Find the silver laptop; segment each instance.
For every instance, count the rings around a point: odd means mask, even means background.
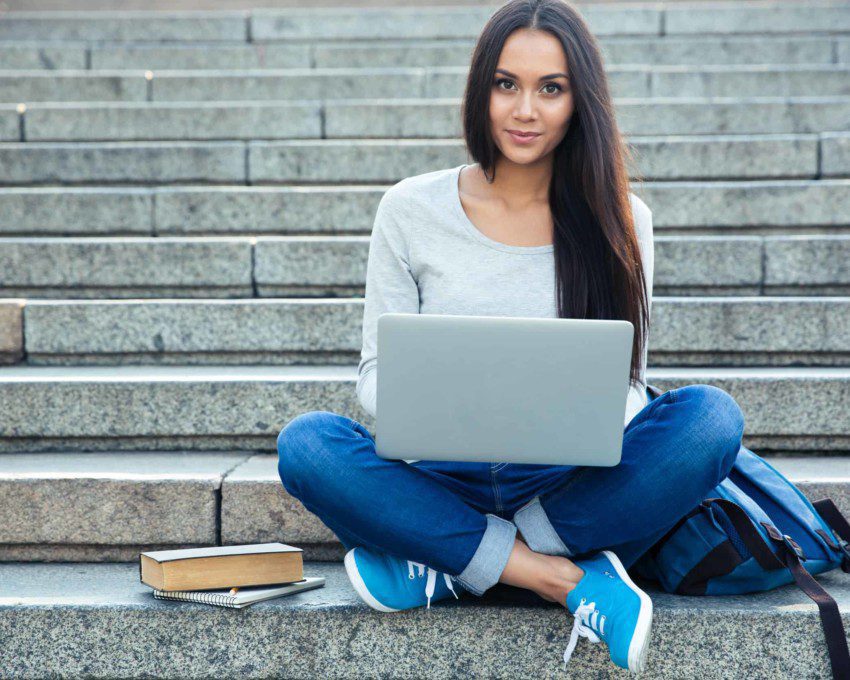
[[[626,320],[596,320],[399,313],[382,313],[378,320],[376,451],[381,458],[400,459],[501,462],[534,464],[612,466],[620,463],[634,326]]]

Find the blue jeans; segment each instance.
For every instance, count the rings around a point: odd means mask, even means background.
[[[387,460],[376,455],[373,435],[355,420],[327,411],[312,411],[299,415],[285,426],[277,438],[279,476],[285,489],[334,532],[345,547],[368,546],[455,576],[464,588],[478,596],[497,583],[513,549],[517,531],[535,552],[579,558],[602,549],[613,550],[627,569],[729,473],[740,449],[745,420],[740,407],[728,393],[712,385],[696,384],[670,390],[651,400],[625,427],[620,464],[611,467],[472,462]]]

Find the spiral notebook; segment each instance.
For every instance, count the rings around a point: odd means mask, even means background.
[[[154,589],[153,594],[156,599],[163,599],[196,602],[218,606],[241,608],[259,601],[270,599],[324,586],[325,577],[305,577],[303,580],[273,587],[263,586],[241,587],[234,596],[229,594],[230,589],[201,591],[163,591]]]

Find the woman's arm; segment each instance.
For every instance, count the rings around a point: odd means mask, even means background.
[[[385,193],[378,206],[371,235],[366,278],[361,357],[358,368],[357,396],[361,405],[372,417],[376,417],[377,351],[377,319],[384,312],[420,313],[419,289],[409,267],[409,253],[401,226],[404,222],[400,210],[400,200],[398,184]]]
[[[632,193],[632,207],[644,272],[644,277],[649,304],[651,305],[653,293],[654,261],[654,245],[652,212],[644,202]],[[646,384],[645,373],[648,352],[649,338],[647,337],[644,345],[641,378],[644,388]]]

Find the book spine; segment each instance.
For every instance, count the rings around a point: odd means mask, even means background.
[[[189,601],[228,607],[238,608],[235,603],[235,598],[229,595],[225,595],[214,593],[207,593],[191,591],[154,591],[154,597],[158,599]]]

